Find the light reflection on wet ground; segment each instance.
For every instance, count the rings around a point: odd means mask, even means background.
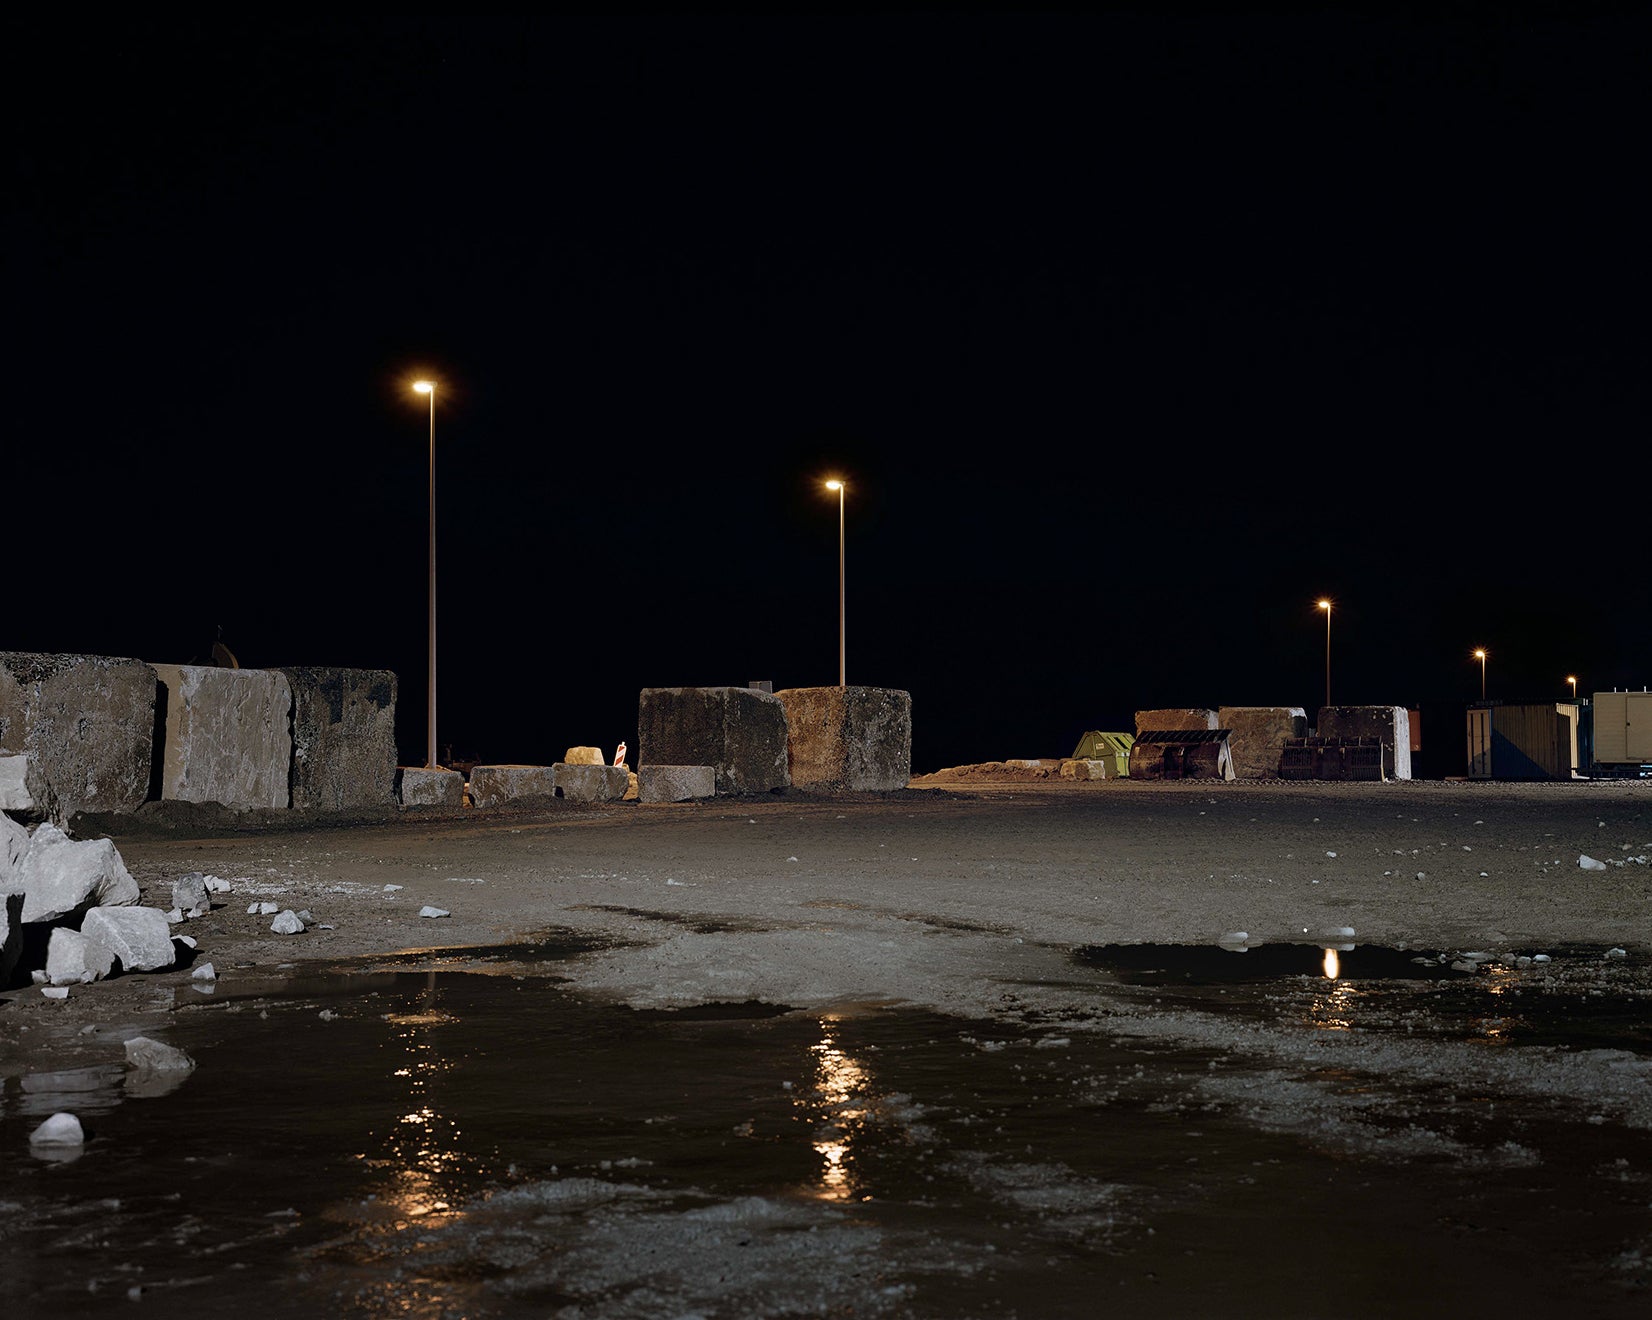
[[[1341,948],[1333,978],[1323,948],[1173,949],[1086,950],[1078,961],[1113,977],[1089,1022],[982,1023],[872,1005],[822,1016],[761,1004],[646,1014],[583,1000],[554,977],[425,969],[295,979],[282,995],[185,997],[165,1036],[198,1062],[172,1085],[132,1091],[133,1074],[114,1063],[9,1083],[0,1112],[0,1259],[25,1316],[125,1313],[135,1299],[167,1306],[255,1306],[262,1316],[1090,1316],[1105,1307],[1126,1315],[1386,1316],[1482,1307],[1493,1294],[1607,1316],[1644,1314],[1652,1298],[1652,1133],[1524,1096],[1361,1074],[1343,1058],[1286,1070],[1248,1046],[1249,1032],[1481,1043],[1509,1050],[1576,1030],[1592,999],[1588,980],[1540,989],[1528,970],[1454,975],[1379,951]],[[1232,1039],[1216,1049],[1108,1032],[1108,1013],[1171,1010],[1231,1018]],[[81,1114],[91,1140],[77,1159],[25,1159],[28,1132],[59,1108]],[[1645,1013],[1628,1001],[1612,1048],[1646,1054]]]

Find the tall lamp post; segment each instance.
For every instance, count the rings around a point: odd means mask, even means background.
[[[1330,650],[1332,602],[1327,598],[1322,598],[1317,603],[1317,608],[1324,610],[1326,618],[1325,671],[1325,704],[1328,708],[1331,704],[1330,663]]]
[[[436,707],[437,703],[436,668],[437,607],[436,600],[436,524],[434,410],[436,383],[428,379],[414,382],[413,389],[429,398],[429,577],[428,664],[427,753],[426,768],[437,769]]]
[[[1476,649],[1473,653],[1474,658],[1479,659],[1482,672],[1482,702],[1486,701],[1486,670],[1487,652],[1483,649]]]
[[[837,492],[839,497],[839,646],[838,687],[846,687],[846,595],[845,572],[845,538],[844,505],[846,483],[838,478],[825,482],[826,489]]]
[[[1566,680],[1570,686],[1571,692],[1571,699],[1576,702],[1577,680],[1575,676],[1568,676]]]

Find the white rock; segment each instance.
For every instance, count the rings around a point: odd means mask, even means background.
[[[167,1071],[186,1071],[195,1068],[195,1062],[185,1051],[145,1036],[134,1036],[125,1041],[125,1055],[128,1063],[137,1068]]]
[[[206,890],[210,893],[217,893],[228,892],[231,888],[230,881],[211,875],[206,875],[203,881]]]
[[[1580,869],[1592,871],[1602,871],[1607,869],[1605,863],[1586,855],[1580,855],[1578,861]]]
[[[89,983],[111,975],[116,954],[102,942],[88,938],[81,932],[65,927],[54,927],[48,939],[46,969],[47,981],[54,986]]]
[[[41,985],[41,992],[44,997],[51,999],[66,1000],[69,996],[69,989],[63,986]]]
[[[270,928],[272,932],[279,934],[291,934],[302,933],[305,928],[303,922],[293,910],[284,910],[276,917]]]
[[[438,908],[430,905],[426,905],[421,908],[418,915],[425,918],[438,918],[447,917],[451,915],[450,911]]]
[[[272,915],[281,911],[279,905],[270,901],[259,901],[248,906],[247,913],[255,915]]]
[[[172,967],[177,959],[165,914],[156,908],[128,906],[124,907],[100,907],[88,912],[81,925],[81,931],[89,939],[97,940],[112,951],[125,972],[150,971]]]
[[[75,840],[49,821],[37,826],[15,872],[26,893],[22,919],[25,923],[54,921],[90,906],[107,907],[138,903],[142,894],[110,839]]]
[[[216,972],[215,967],[210,961],[194,969],[191,974],[193,979],[212,981],[216,979]]]
[[[84,1145],[84,1131],[78,1118],[73,1113],[59,1112],[50,1116],[30,1134],[31,1145],[63,1146]]]

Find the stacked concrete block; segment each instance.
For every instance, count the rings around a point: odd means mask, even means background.
[[[500,806],[515,801],[554,797],[556,790],[555,767],[517,764],[479,765],[472,768],[469,778],[470,794],[473,807],[482,808]]]
[[[710,765],[642,765],[636,773],[639,801],[643,803],[672,803],[713,797],[715,793],[715,772]]]
[[[85,655],[0,652],[0,756],[27,756],[23,784],[34,810],[63,823],[77,812],[131,813],[147,799],[150,785],[157,690],[155,670],[138,660]]]
[[[1223,706],[1218,709],[1216,727],[1229,730],[1229,746],[1234,774],[1237,779],[1278,778],[1285,740],[1307,736],[1308,730],[1307,717],[1304,708]]]
[[[152,666],[161,683],[162,758],[160,792],[161,799],[218,804],[237,809],[289,807],[291,801],[290,782],[293,748],[291,725],[293,701],[290,683],[281,671],[161,664]]]
[[[643,688],[639,701],[638,764],[712,765],[717,794],[766,792],[789,787],[787,710],[775,694],[739,687]]]
[[[440,768],[398,767],[395,773],[395,797],[402,807],[462,807],[464,802],[465,780],[461,772]]]
[[[573,765],[562,763],[553,767],[556,794],[568,801],[583,802],[619,801],[625,798],[630,788],[631,774],[625,767],[601,764],[591,765]]]
[[[1143,731],[1173,731],[1212,730],[1224,727],[1218,723],[1218,714],[1217,710],[1198,708],[1170,708],[1164,709],[1137,711],[1135,715],[1135,727],[1138,735]]]
[[[1317,736],[1322,739],[1377,738],[1382,743],[1383,772],[1389,779],[1411,780],[1411,740],[1409,710],[1404,707],[1374,706],[1322,706],[1318,711]]]
[[[775,694],[784,709],[787,724],[788,772],[793,787],[825,791],[890,791],[906,787],[910,779],[912,723],[909,692],[861,686],[790,688]]]
[[[395,802],[396,743],[395,736],[396,676],[392,671],[312,666],[281,668],[292,694],[291,807],[325,812],[390,805]]]

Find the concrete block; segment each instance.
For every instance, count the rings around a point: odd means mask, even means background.
[[[463,806],[465,781],[461,772],[439,768],[398,767],[395,778],[396,796],[402,807],[436,806],[457,808]]]
[[[619,801],[624,799],[630,784],[630,774],[624,766],[596,765],[572,765],[560,763],[553,768],[556,794],[566,800],[580,802]]]
[[[555,766],[503,764],[474,766],[470,772],[469,781],[472,805],[476,807],[493,807],[517,800],[554,797],[556,789]]]
[[[1409,711],[1404,707],[1376,706],[1323,706],[1318,709],[1316,731],[1319,738],[1377,738],[1381,740],[1384,760],[1383,772],[1389,779],[1406,780],[1412,779]]]
[[[16,871],[25,896],[22,917],[24,922],[48,922],[70,917],[89,908],[137,904],[142,894],[110,838],[74,840],[50,822],[37,826]]]
[[[715,793],[715,771],[710,765],[641,765],[636,773],[638,784],[638,800],[643,803],[665,803],[686,801],[713,797]]]
[[[718,794],[756,793],[789,787],[787,718],[784,706],[774,694],[738,687],[643,688],[639,701],[638,766],[651,764],[712,765]]]
[[[1169,731],[1212,730],[1221,728],[1216,710],[1199,708],[1171,708],[1164,709],[1137,711],[1135,715],[1135,728],[1138,735],[1144,731]]]
[[[0,754],[28,756],[24,783],[35,810],[62,824],[78,812],[131,813],[148,799],[156,718],[157,683],[154,669],[138,660],[85,655],[0,652]]]
[[[571,765],[605,765],[606,759],[601,748],[587,746],[569,747],[561,763]]]
[[[910,779],[912,723],[909,692],[861,686],[789,688],[774,694],[786,711],[789,777],[793,787],[826,791],[890,791],[906,787]]]
[[[288,807],[291,803],[290,780],[293,754],[291,686],[281,671],[159,664],[152,666],[161,683],[159,722],[162,729],[161,799],[220,804],[235,809]]]
[[[1108,778],[1106,761],[1097,759],[1079,758],[1062,761],[1059,772],[1061,778],[1072,779],[1076,782],[1102,781]]]
[[[88,912],[81,924],[81,933],[89,940],[100,943],[110,950],[124,972],[151,971],[173,967],[178,954],[172,943],[171,930],[164,913],[157,908],[131,906],[110,908],[95,908]]]
[[[1305,737],[1309,731],[1304,708],[1223,706],[1218,709],[1216,727],[1229,730],[1229,745],[1234,775],[1238,779],[1279,778],[1285,739]]]
[[[292,694],[291,807],[325,812],[390,805],[395,802],[396,745],[395,741],[396,675],[390,670],[313,667],[281,667]]]

